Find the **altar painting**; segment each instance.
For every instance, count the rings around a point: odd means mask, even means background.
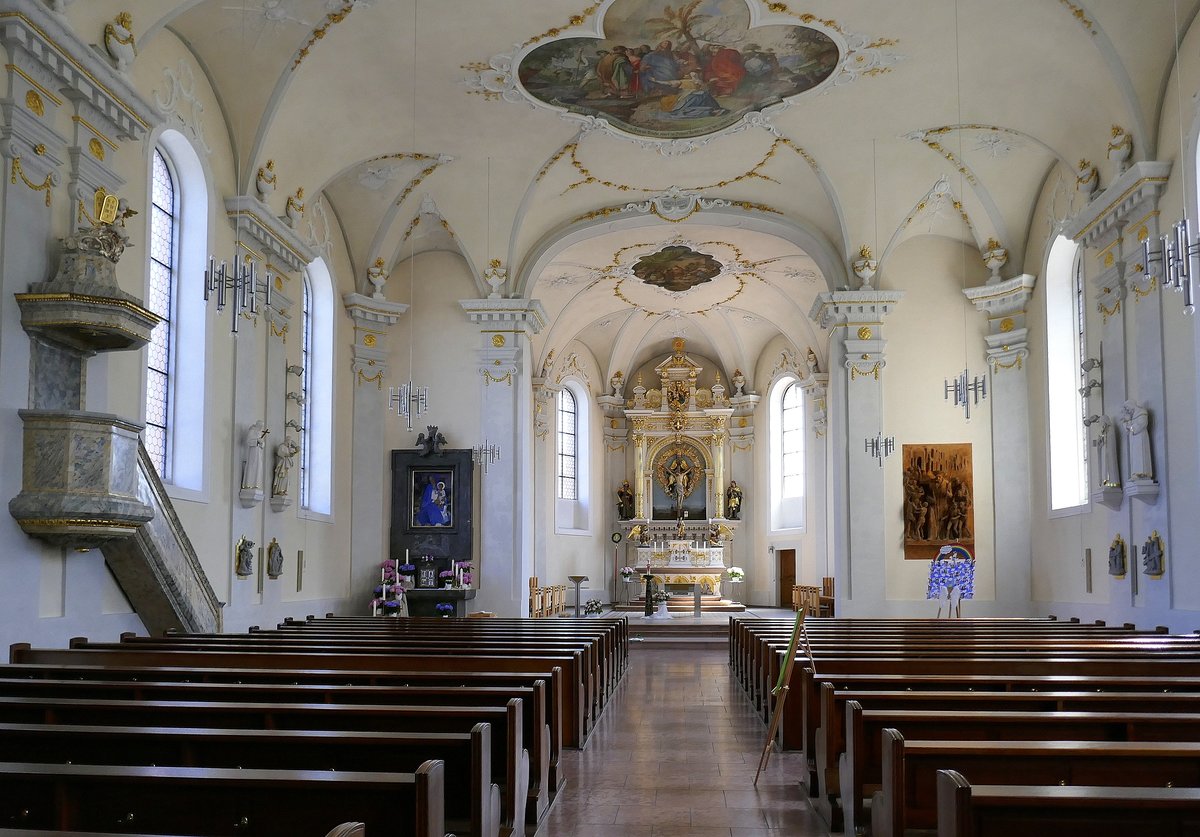
[[[619,0],[608,9],[603,24],[606,38],[572,38],[549,42],[531,51],[520,62],[517,75],[526,92],[544,103],[587,116],[603,118],[616,127],[639,136],[674,139],[701,136],[721,131],[747,116],[819,85],[833,73],[841,58],[837,44],[820,30],[801,25],[771,25],[749,28],[749,8],[744,0]]]
[[[974,536],[972,446],[968,444],[907,444],[903,446],[904,513],[904,555],[909,560],[932,560],[941,547],[950,544],[962,545],[973,550]]]

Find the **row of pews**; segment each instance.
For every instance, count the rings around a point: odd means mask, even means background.
[[[935,829],[939,837],[986,837],[990,835],[1034,835],[1200,834],[1200,637],[1051,619],[944,620],[809,619],[804,622],[807,647],[801,642],[781,712],[778,746],[803,752],[807,770],[802,778],[815,807],[834,831],[869,832],[875,837],[901,837],[906,831]],[[784,664],[793,621],[730,619],[730,666],[765,721],[778,700],[772,692]]]
[[[562,748],[582,748],[628,665],[628,632],[626,619],[486,619],[337,617],[328,615],[241,634],[169,634],[161,638],[124,635],[114,644],[75,638],[65,650],[10,646],[10,663],[0,667],[0,833],[77,833],[245,835],[396,835],[418,837],[503,837],[535,830],[565,783]]]

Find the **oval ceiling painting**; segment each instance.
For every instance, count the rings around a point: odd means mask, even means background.
[[[579,114],[608,120],[613,126],[637,136],[666,139],[691,138],[718,132],[757,112],[819,85],[835,71],[840,59],[839,46],[825,33],[806,26],[770,25],[749,29],[749,14],[745,0],[619,0],[610,7],[604,20],[605,39],[575,38],[550,42],[531,51],[520,61],[519,78],[526,91],[538,101]]]

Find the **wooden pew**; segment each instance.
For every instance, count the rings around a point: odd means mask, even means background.
[[[544,691],[550,738],[548,791],[553,796],[566,780],[560,759],[563,742],[564,708],[562,674],[558,666],[546,672],[456,672],[399,670],[391,671],[371,670],[353,671],[320,669],[310,670],[295,669],[199,668],[41,664],[10,664],[0,666],[0,681],[87,681],[95,683],[123,683],[134,692],[126,695],[115,694],[110,697],[175,699],[167,695],[156,694],[152,689],[202,684],[213,687],[245,685],[249,690],[258,685],[280,688],[294,686],[316,687],[322,697],[307,702],[333,702],[328,696],[331,688],[352,687],[381,688],[477,688],[500,689],[507,687],[532,688],[536,694],[539,681],[550,686]],[[197,699],[207,699],[202,691]],[[33,695],[40,693],[31,685]],[[518,690],[510,696],[522,696]]]
[[[389,658],[420,656],[429,657],[457,656],[464,654],[501,658],[542,657],[562,667],[570,682],[578,683],[579,700],[585,733],[591,729],[602,708],[603,676],[597,667],[595,649],[583,643],[552,643],[541,641],[524,644],[505,642],[439,640],[426,638],[336,639],[315,641],[297,637],[283,639],[267,638],[260,641],[254,634],[232,635],[186,635],[158,638],[124,635],[119,643],[90,642],[85,638],[73,638],[70,649],[110,651],[123,650],[211,653],[244,653],[265,654],[294,653],[338,655],[383,655]]]
[[[1137,834],[1152,834],[1156,837],[1190,837],[1200,832],[1200,788],[1145,788],[973,785],[954,770],[944,770],[938,774],[938,837],[1010,837],[1016,833],[1026,837],[1066,837],[1071,834],[1092,837],[1126,837]]]
[[[530,760],[522,746],[522,712],[519,699],[512,699],[507,707],[387,706],[340,704],[213,703],[200,701],[138,701],[0,697],[0,722],[124,726],[212,727],[226,729],[266,729],[385,732],[467,732],[479,722],[492,724],[492,780],[501,786],[502,800],[501,830],[506,831],[524,827]]]
[[[906,828],[933,829],[937,824],[937,771],[950,768],[978,783],[989,784],[1011,783],[1074,786],[1200,787],[1200,744],[1188,742],[1102,742],[1055,741],[989,742],[971,741],[908,741],[896,730],[888,728],[883,733],[883,784],[871,803],[871,837],[902,837]]]
[[[495,837],[500,832],[500,788],[491,782],[491,729],[489,724],[478,724],[468,733],[383,733],[350,731],[268,730],[0,723],[0,761],[33,761],[50,764],[195,767],[269,770],[284,764],[290,769],[348,772],[413,772],[431,758],[444,763],[444,811],[460,837],[468,834]]]
[[[339,703],[343,704],[465,706],[506,706],[512,698],[520,698],[523,711],[524,747],[530,752],[530,778],[526,811],[529,821],[536,824],[547,811],[549,804],[549,729],[545,719],[544,681],[536,680],[533,687],[490,688],[475,686],[436,687],[422,686],[291,685],[242,683],[190,683],[28,679],[6,680],[0,677],[0,695],[98,700],[135,700],[284,703]],[[351,769],[378,770],[378,765]],[[490,771],[490,730],[488,739]]]
[[[550,657],[534,656],[485,656],[463,653],[433,657],[400,651],[384,654],[291,652],[143,651],[117,646],[111,650],[89,649],[34,649],[23,643],[10,645],[10,661],[15,664],[36,663],[69,665],[155,667],[197,670],[216,668],[252,669],[274,669],[289,679],[296,670],[322,670],[334,672],[375,672],[393,670],[406,672],[423,669],[439,672],[468,673],[487,671],[543,674],[552,667],[563,667],[563,745],[582,748],[586,739],[584,694],[580,678],[579,655]]]
[[[1101,690],[1061,692],[1026,691],[973,691],[921,690],[907,691],[837,690],[831,682],[821,683],[821,723],[815,741],[813,766],[818,782],[814,795],[836,796],[838,792],[837,772],[838,758],[846,749],[845,727],[846,705],[852,699],[865,709],[885,709],[1005,711],[1167,712],[1200,713],[1200,693],[1114,692]]]
[[[50,830],[17,828],[13,829],[0,824],[0,837],[119,837],[144,837],[179,837],[179,835],[154,835],[145,833],[80,831],[68,830]],[[330,830],[324,837],[365,837],[365,829],[362,823],[343,823]]]
[[[992,711],[988,712],[953,711],[864,710],[856,701],[847,702],[847,750],[838,764],[842,815],[846,833],[866,823],[863,817],[865,791],[882,783],[882,741],[884,728],[894,728],[907,738],[925,740],[980,740],[1018,741],[1037,740],[1118,741],[1200,741],[1200,715],[1184,713],[1047,712]]]
[[[263,835],[323,833],[353,817],[364,823],[368,834],[390,834],[405,837],[444,837],[442,763],[428,760],[414,773],[345,773],[293,770],[243,770],[214,768],[72,765],[0,762],[0,820],[28,830],[60,828],[79,831],[139,829],[166,834],[230,834]]]

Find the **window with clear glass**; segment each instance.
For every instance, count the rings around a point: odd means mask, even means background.
[[[1061,510],[1084,506],[1088,500],[1088,467],[1086,430],[1084,424],[1086,403],[1080,391],[1086,377],[1080,366],[1086,352],[1085,315],[1081,252],[1077,243],[1059,235],[1051,248],[1046,271],[1046,317],[1050,490],[1051,510]]]
[[[577,469],[578,461],[578,412],[576,398],[569,388],[564,387],[558,395],[557,414],[557,495],[558,499],[573,500],[578,499]]]
[[[178,225],[178,197],[174,177],[166,157],[157,148],[153,155],[151,178],[149,285],[146,307],[163,320],[154,330],[147,348],[147,363],[144,444],[161,478],[165,481],[170,480],[169,451],[171,436],[173,329],[175,290],[177,275],[179,230]]]
[[[313,394],[311,384],[312,377],[310,373],[312,357],[313,325],[312,310],[312,294],[309,276],[306,271],[303,280],[302,318],[301,329],[300,390],[303,396],[300,423],[303,429],[299,432],[300,440],[299,471],[300,503],[302,508],[310,508],[310,476],[312,472],[311,449],[311,438]]]
[[[770,403],[771,441],[771,507],[772,529],[801,529],[805,524],[806,481],[805,420],[805,401],[803,388],[795,378],[789,378],[777,382],[771,393]]]

